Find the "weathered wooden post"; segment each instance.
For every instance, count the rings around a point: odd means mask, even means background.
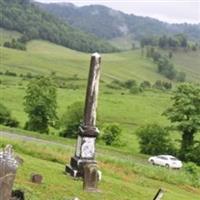
[[[70,165],[66,165],[66,172],[70,174],[71,176],[76,177],[84,177],[84,180],[88,180],[91,178],[84,176],[84,169],[86,170],[88,175],[86,176],[90,176],[87,168],[88,168],[91,164],[93,168],[92,172],[94,175],[94,166],[96,165],[95,156],[95,141],[97,136],[99,132],[98,128],[96,126],[96,116],[97,100],[99,88],[100,72],[101,57],[98,53],[94,53],[91,57],[90,68],[87,87],[84,112],[83,120],[83,124],[80,125],[79,130],[79,136],[78,134],[76,149],[74,157],[71,158]],[[97,168],[96,166],[96,170],[97,172]]]

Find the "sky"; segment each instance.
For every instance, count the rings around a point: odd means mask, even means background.
[[[192,23],[200,23],[200,0],[36,0],[44,3],[59,2],[70,2],[78,6],[81,6],[95,4],[104,5],[112,8],[129,14],[133,14],[141,16],[147,16],[155,18],[160,20],[163,21],[171,23],[185,23],[183,22]]]

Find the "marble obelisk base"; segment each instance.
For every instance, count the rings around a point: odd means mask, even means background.
[[[84,166],[87,164],[96,164],[98,163],[94,160],[84,159],[79,158],[74,156],[74,157],[71,158],[70,165],[66,165],[65,170],[65,172],[71,175],[72,177],[77,178],[83,178],[84,174]]]

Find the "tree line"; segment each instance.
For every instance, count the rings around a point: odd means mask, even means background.
[[[158,47],[162,49],[171,49],[175,50],[179,48],[186,49],[186,48],[195,51],[199,48],[199,46],[197,42],[196,43],[188,41],[186,35],[182,34],[175,34],[177,35],[169,36],[163,35],[158,37],[154,36],[144,37],[140,40],[140,44],[141,48],[144,48],[146,46],[151,46]]]

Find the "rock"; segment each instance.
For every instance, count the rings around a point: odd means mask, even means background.
[[[31,181],[34,183],[41,184],[43,179],[43,176],[39,174],[32,174],[31,177]]]

